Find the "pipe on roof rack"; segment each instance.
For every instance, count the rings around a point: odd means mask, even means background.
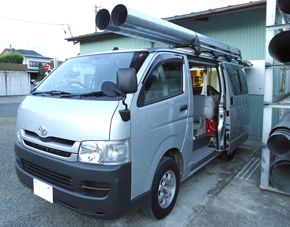
[[[108,31],[123,35],[149,40],[150,41],[162,43],[176,47],[190,47],[194,49],[196,54],[200,54],[200,52],[206,52],[217,58],[220,57],[224,57],[230,59],[235,59],[239,60],[242,58],[240,50],[203,35],[169,22],[164,20],[153,17],[127,7],[121,4],[115,6],[111,14],[107,10],[102,12],[102,9],[96,16],[96,25],[99,29]]]
[[[167,42],[166,44],[174,46],[177,43],[171,42],[156,35],[143,32],[141,32],[137,30],[131,29],[129,29],[122,27],[117,26],[112,23],[111,18],[110,12],[106,9],[101,9],[97,14],[95,20],[96,25],[100,30],[104,30],[123,35],[127,36],[140,38],[145,39],[156,42],[161,42],[163,43]]]

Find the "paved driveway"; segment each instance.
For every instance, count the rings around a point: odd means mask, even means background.
[[[170,215],[163,220],[159,221],[154,221],[143,216],[140,211],[134,212],[118,220],[112,221],[108,221],[89,218],[74,212],[57,204],[51,204],[36,196],[19,182],[15,173],[13,144],[15,139],[15,118],[1,118],[0,121],[0,214],[0,226],[97,226],[175,226],[190,226],[194,225],[195,220],[239,172],[259,149],[260,141],[256,139],[247,140],[247,143],[237,150],[237,154],[232,161],[227,162],[217,159],[212,162],[181,184],[179,196],[175,207]],[[216,210],[216,215],[218,215],[218,210]]]

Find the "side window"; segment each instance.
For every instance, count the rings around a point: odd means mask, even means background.
[[[241,86],[243,94],[248,94],[248,88],[247,83],[246,76],[244,72],[240,66],[238,69],[238,71],[239,75],[241,84]]]
[[[248,92],[246,77],[243,71],[242,72],[242,67],[241,67],[234,65],[226,64],[226,68],[228,75],[229,75],[233,90],[235,96],[236,95],[240,95],[247,94]]]
[[[179,94],[183,91],[183,62],[178,59],[171,59],[162,62],[158,64],[151,70],[150,69],[149,75],[146,80],[144,84],[144,104],[148,104],[152,102]]]

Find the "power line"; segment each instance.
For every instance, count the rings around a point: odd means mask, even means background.
[[[64,24],[52,23],[38,22],[32,21],[28,21],[19,19],[11,18],[0,16],[0,18],[2,18],[12,20],[23,22],[32,23],[39,24],[54,25],[59,25],[64,26]]]

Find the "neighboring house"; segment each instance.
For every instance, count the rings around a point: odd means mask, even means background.
[[[37,80],[38,72],[39,72],[38,65],[40,63],[44,64],[42,65],[50,64],[53,58],[43,56],[35,51],[31,50],[8,48],[7,48],[0,54],[4,54],[8,52],[16,52],[21,53],[24,57],[24,59],[23,64],[27,64],[28,67],[27,72],[29,73],[31,81],[32,80]]]

